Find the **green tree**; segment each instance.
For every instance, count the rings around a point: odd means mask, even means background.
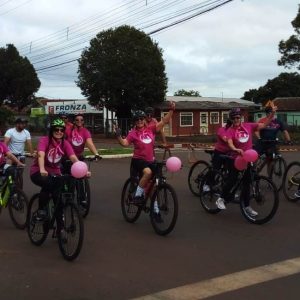
[[[174,94],[174,96],[182,96],[197,97],[201,97],[200,93],[198,91],[190,90],[181,89],[177,91]]]
[[[296,97],[300,96],[300,74],[295,72],[293,73],[282,73],[278,76],[272,79],[267,81],[265,85],[256,89],[251,89],[244,93],[243,99],[253,101],[256,103],[263,103],[271,99],[271,100],[277,97]]]
[[[38,90],[40,86],[40,82],[33,66],[27,58],[20,56],[18,51],[14,45],[8,44],[6,48],[0,48],[0,104],[2,104],[4,100],[7,100],[7,104],[12,107],[16,108],[19,110],[26,106],[32,102],[34,98],[34,93]]]
[[[296,66],[296,68],[300,70],[300,6],[299,4],[298,13],[296,17],[291,23],[295,30],[296,34],[290,36],[290,38],[285,41],[284,40],[280,41],[279,46],[279,52],[280,52],[282,56],[281,57],[279,61],[278,59],[278,64],[287,68],[292,68],[290,67]]]
[[[100,106],[104,105],[108,108],[115,111],[118,118],[127,118],[131,116],[131,110],[142,109],[164,101],[167,88],[167,80],[162,52],[156,43],[152,41],[150,37],[143,32],[129,26],[122,26],[115,29],[111,29],[98,33],[97,36],[90,41],[90,46],[84,50],[79,61],[78,78],[77,85],[82,89],[82,94],[86,96],[90,104],[96,106]]]

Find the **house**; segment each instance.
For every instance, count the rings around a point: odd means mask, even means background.
[[[164,127],[164,131],[167,136],[180,136],[203,135],[211,135],[215,134],[218,128],[225,125],[228,118],[229,109],[238,107],[242,109],[244,121],[248,121],[249,111],[256,110],[261,106],[249,101],[236,98],[200,97],[167,96],[167,101],[155,106],[156,111],[162,118],[168,111],[168,101],[176,101],[176,109],[174,112],[172,119],[169,124]]]
[[[287,125],[292,126],[300,126],[300,97],[278,97],[273,100],[272,100],[275,106],[277,106],[277,111],[276,115],[278,119],[286,123]],[[257,111],[254,114],[254,119],[257,120],[264,116],[264,108],[261,109],[263,110]]]

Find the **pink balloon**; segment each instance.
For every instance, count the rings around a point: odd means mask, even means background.
[[[248,162],[255,162],[258,158],[258,153],[253,149],[248,149],[250,150],[246,150],[243,155],[244,160]]]
[[[173,156],[173,157],[168,158],[166,162],[166,166],[168,171],[172,172],[176,172],[180,170],[182,165],[181,160],[177,157]]]
[[[77,178],[81,178],[86,176],[87,174],[88,168],[86,164],[87,163],[81,162],[83,161],[80,161],[73,163],[71,167],[71,173],[73,177]]]
[[[244,160],[245,159],[241,156],[237,156],[235,159],[234,164],[235,168],[240,171],[245,170],[247,168],[248,162]]]

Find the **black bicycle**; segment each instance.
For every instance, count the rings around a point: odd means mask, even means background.
[[[15,175],[15,183],[19,189],[20,188],[22,191],[23,187],[23,176],[24,168],[17,168]],[[14,154],[19,161],[24,164],[25,164],[26,156],[22,154],[15,154],[14,152]]]
[[[259,175],[257,173],[253,163],[249,163],[248,166],[249,169],[241,172],[236,183],[231,190],[230,193],[231,202],[240,204],[242,214],[246,219],[248,221],[255,224],[264,224],[273,218],[278,208],[279,203],[278,192],[276,187],[272,181],[267,177]],[[215,214],[219,213],[221,210],[217,207],[216,202],[222,193],[226,178],[229,174],[225,170],[221,171],[209,167],[212,175],[208,180],[202,180],[199,191],[200,193],[200,201],[202,206],[208,213]],[[244,183],[246,171],[250,171],[250,181],[246,183],[250,185],[250,205],[257,213],[256,217],[245,208],[245,202],[240,198],[242,186]],[[223,155],[224,159],[231,159],[229,156]],[[204,188],[204,185],[208,186],[210,188]]]
[[[59,195],[57,203],[54,204],[52,195],[50,195],[50,200],[46,208],[47,216],[41,220],[38,215],[39,205],[39,194],[35,194],[31,199],[29,203],[27,222],[27,230],[30,241],[35,245],[38,246],[42,245],[46,239],[50,230],[53,230],[52,238],[57,237],[60,251],[64,258],[69,261],[75,260],[79,254],[82,247],[84,235],[84,227],[82,218],[75,201],[74,200],[74,193],[69,190],[69,182],[75,179],[69,175],[63,175],[59,176],[55,175],[51,175],[52,179],[62,186]]]
[[[0,214],[2,209],[8,207],[10,216],[12,221],[16,228],[21,229],[25,229],[26,225],[26,221],[28,204],[28,200],[26,195],[17,185],[15,179],[19,171],[24,169],[24,167],[15,166],[11,166],[5,170],[3,175],[3,169],[1,172],[0,177],[1,181],[0,188]]]
[[[126,180],[122,191],[121,204],[122,213],[126,221],[133,224],[139,217],[142,211],[146,213],[150,213],[150,221],[156,233],[160,235],[166,235],[174,229],[177,220],[178,212],[178,202],[176,193],[172,186],[166,182],[166,178],[163,174],[163,169],[165,166],[165,161],[161,162],[156,162],[156,166],[155,171],[149,185],[145,191],[145,200],[143,204],[139,205],[134,203],[134,196],[139,180],[138,176],[133,176]],[[157,222],[154,209],[155,203],[157,203],[161,217],[161,222]],[[150,206],[146,204],[150,199]]]

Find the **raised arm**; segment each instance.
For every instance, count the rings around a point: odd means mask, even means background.
[[[171,106],[169,111],[167,115],[162,118],[161,121],[156,124],[156,130],[159,131],[163,128],[165,124],[169,123],[169,122],[172,117],[173,113],[175,109],[175,102],[171,102],[170,105]]]
[[[115,134],[120,145],[124,146],[125,147],[130,145],[130,144],[126,138],[122,138],[121,133],[121,129],[114,125],[113,131],[114,129]]]
[[[272,106],[272,110],[271,114],[268,115],[268,116],[264,122],[265,123],[258,123],[257,131],[258,131],[268,126],[271,122],[276,112],[277,108],[275,105],[273,108]]]

